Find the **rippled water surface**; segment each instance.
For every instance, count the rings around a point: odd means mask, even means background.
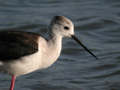
[[[76,36],[78,36],[81,41],[95,54],[99,57],[99,61],[95,59],[90,55],[81,47],[77,43],[70,39],[63,40],[63,47],[61,55],[58,61],[53,65],[49,68],[45,70],[39,71],[26,75],[18,77],[16,81],[15,90],[120,90],[120,0],[0,0],[0,29],[3,30],[10,29],[23,30],[45,34],[47,27],[49,24],[52,17],[56,15],[63,15],[69,17],[74,22],[75,26],[75,30]],[[10,82],[10,76],[0,73],[0,90],[8,90]]]

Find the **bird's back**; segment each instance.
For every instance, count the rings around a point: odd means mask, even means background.
[[[38,43],[37,43],[39,35],[38,35],[34,33],[27,32],[13,31],[1,31],[0,34],[0,61],[7,61],[17,59],[23,56],[29,55],[34,53],[38,51]]]

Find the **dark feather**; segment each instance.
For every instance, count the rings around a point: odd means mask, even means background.
[[[25,32],[13,31],[1,31],[0,34],[0,61],[8,61],[17,59],[27,55],[30,55],[38,51],[38,41],[37,43],[38,39],[39,35],[38,35],[34,33]]]

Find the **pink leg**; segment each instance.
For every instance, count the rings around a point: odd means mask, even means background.
[[[11,86],[10,85],[10,90],[14,90],[15,81],[16,77],[15,75],[12,75]]]

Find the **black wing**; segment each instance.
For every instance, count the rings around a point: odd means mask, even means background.
[[[4,31],[0,32],[0,61],[8,61],[17,59],[24,56],[32,54],[38,51],[38,43],[37,41],[39,36],[37,34],[25,32],[9,31]]]

